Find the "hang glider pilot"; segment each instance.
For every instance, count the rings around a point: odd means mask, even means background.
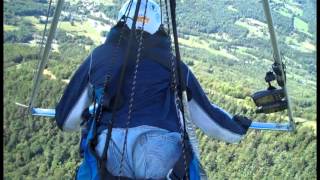
[[[165,63],[170,64],[171,58],[170,38],[164,29],[161,21],[159,5],[152,0],[147,1],[147,10],[144,18],[144,10],[146,3],[142,0],[138,15],[136,27],[141,29],[144,21],[143,40],[139,65],[135,85],[130,123],[127,124],[128,120],[129,102],[132,86],[135,62],[137,58],[137,50],[139,46],[138,38],[134,38],[128,65],[121,94],[121,104],[117,109],[114,121],[110,146],[108,150],[109,157],[106,167],[113,175],[117,175],[120,167],[120,162],[125,130],[128,124],[127,146],[123,164],[123,175],[132,178],[162,178],[166,176],[175,163],[182,152],[180,126],[176,108],[174,92],[171,85],[172,79],[170,70],[164,66]],[[105,43],[95,48],[92,52],[76,71],[66,89],[56,108],[56,123],[62,131],[78,131],[87,120],[82,116],[84,111],[93,103],[93,98],[97,98],[98,103],[102,98],[104,102],[103,110],[97,129],[98,140],[94,150],[101,156],[106,140],[108,122],[110,118],[121,69],[123,63],[135,9],[135,0],[131,6],[128,0],[119,11],[118,22],[110,31]],[[182,69],[188,89],[188,101],[190,109],[191,119],[204,133],[211,137],[230,143],[238,143],[246,133],[251,123],[245,116],[233,116],[219,107],[211,103],[191,70],[183,62]],[[105,91],[103,90],[107,74],[111,78]],[[121,42],[118,49],[118,42],[121,37]],[[164,62],[159,63],[159,59]]]

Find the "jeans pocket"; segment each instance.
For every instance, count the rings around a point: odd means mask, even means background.
[[[178,159],[180,155],[181,150],[180,145],[180,135],[178,134],[164,133],[166,134],[146,134],[140,137],[134,152],[134,159],[135,165],[134,169],[139,171],[139,174],[136,173],[136,176],[145,176],[141,178],[151,178],[153,179],[164,178],[172,167],[173,167],[175,163]]]

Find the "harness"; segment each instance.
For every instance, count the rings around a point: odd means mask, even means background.
[[[110,73],[107,73],[104,87],[97,89],[93,87],[93,95],[94,107],[93,114],[87,113],[90,111],[86,109],[83,114],[88,120],[84,126],[86,130],[83,131],[80,146],[80,152],[84,159],[82,163],[77,170],[76,175],[76,179],[92,179],[96,180],[101,179],[131,179],[126,177],[121,176],[122,171],[123,155],[125,151],[128,131],[128,128],[126,128],[125,140],[123,148],[119,176],[114,176],[107,170],[106,166],[108,158],[107,154],[111,136],[115,113],[121,106],[121,89],[129,58],[131,44],[134,37],[134,33],[138,10],[140,6],[141,0],[138,0],[132,27],[130,33],[129,41],[127,50],[125,54],[125,61],[122,66],[119,82],[117,85],[116,95],[107,96],[111,77]],[[178,94],[178,89],[186,89],[185,84],[181,76],[180,67],[181,63],[180,58],[179,50],[177,50],[177,36],[175,36],[176,54],[178,64],[176,73],[175,68],[176,66],[174,62],[175,58],[172,54],[169,58],[171,62],[163,59],[156,55],[156,52],[147,52],[145,55],[153,58],[147,58],[161,65],[172,73],[173,77],[172,88],[176,98],[175,103],[181,129],[182,145],[182,149],[183,151],[173,168],[172,171],[168,172],[167,179],[190,179],[195,180],[200,179],[199,166],[198,159],[195,157],[186,131],[183,112],[182,102],[180,101],[182,94]],[[113,112],[108,125],[107,137],[102,156],[100,158],[95,151],[95,147],[97,143],[97,130],[102,114],[102,112]],[[130,123],[136,76],[139,65],[139,61],[141,57],[142,41],[143,30],[140,33],[140,38],[134,72],[134,78],[133,82],[129,108],[127,125]],[[121,21],[116,25],[122,28],[119,40],[117,44],[120,45],[125,22]],[[110,72],[114,63],[114,58],[111,59],[111,64],[108,69]],[[175,12],[175,7],[171,7],[174,1],[170,1],[170,6]],[[181,123],[180,118],[182,118],[183,124]],[[177,33],[175,28],[173,33]],[[179,77],[178,81],[176,80],[177,76]],[[178,88],[178,84],[182,84]],[[89,75],[89,82],[90,80],[90,73]]]
[[[95,151],[95,146],[97,143],[97,133],[98,125],[97,118],[94,117],[94,113],[99,115],[101,110],[104,112],[111,113],[113,107],[115,102],[115,94],[108,94],[112,97],[108,97],[105,93],[109,92],[102,88],[95,88],[91,85],[91,97],[93,97],[93,104],[98,104],[94,106],[94,110],[88,108],[83,111],[82,118],[88,120],[81,126],[83,127],[81,135],[80,150],[80,156],[85,159],[77,170],[77,174],[76,179],[115,179],[121,179],[128,180],[131,178],[115,176],[108,172],[107,168],[100,165],[105,164],[98,155]],[[188,136],[185,136],[185,139],[182,141],[188,142],[188,146],[186,148],[186,163],[189,164],[187,170],[191,172],[189,172],[190,179],[195,180],[198,175],[199,169],[198,165],[199,163],[196,158],[195,159],[190,145]],[[186,172],[184,166],[184,158],[182,153],[179,159],[174,166],[173,170],[170,172],[168,172],[168,179],[177,180],[185,179]],[[146,58],[161,65],[163,67],[169,71],[171,70],[171,65],[169,61],[165,61],[160,57],[155,54],[153,54],[152,58]],[[121,102],[116,109],[121,108],[122,104]],[[100,176],[99,172],[104,172],[104,174]],[[146,54],[147,57],[152,54]]]

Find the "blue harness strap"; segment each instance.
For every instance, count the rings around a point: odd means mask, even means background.
[[[189,172],[190,180],[201,180],[200,173],[200,163],[197,158],[193,155],[192,161],[190,162],[189,167]]]
[[[94,138],[94,132],[96,128],[96,122],[92,119],[91,118],[88,122],[88,127],[90,127],[90,129],[85,140],[83,148],[83,161],[79,167],[76,173],[76,179],[79,180],[99,180],[99,172],[97,167],[98,163],[98,158],[96,155],[96,154],[90,145],[91,145],[91,143]]]

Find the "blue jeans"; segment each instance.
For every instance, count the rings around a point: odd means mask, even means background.
[[[127,139],[127,146],[124,155],[122,166],[122,171],[121,176],[124,176],[132,178],[147,179],[158,179],[165,178],[178,159],[181,153],[181,137],[179,133],[175,132],[170,132],[164,129],[144,125],[139,127],[129,128]],[[109,145],[107,167],[110,173],[114,175],[119,175],[121,160],[121,155],[123,148],[125,133],[125,129],[119,128],[114,128],[112,132],[112,137]],[[98,143],[95,149],[101,158],[106,139],[107,130],[105,130],[98,136]]]

